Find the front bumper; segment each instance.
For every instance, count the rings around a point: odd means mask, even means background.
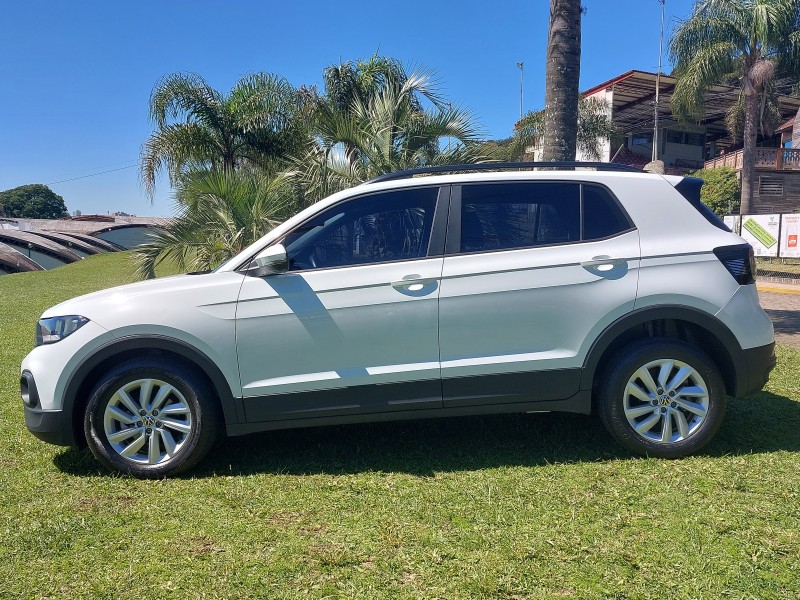
[[[23,370],[20,380],[20,393],[23,405],[25,423],[30,432],[40,439],[51,444],[68,446],[74,444],[72,428],[67,422],[65,425],[65,415],[62,410],[42,409],[40,402],[40,398],[37,385],[33,375],[29,370]]]
[[[30,432],[42,441],[52,444],[64,446],[68,446],[73,444],[71,431],[67,431],[63,425],[63,412],[59,410],[44,410],[23,406],[24,412],[25,423]]]
[[[56,343],[37,346],[24,358],[21,365],[20,388],[26,426],[37,438],[49,443],[66,446],[83,444],[83,437],[76,439],[77,434],[73,429],[72,410],[63,403],[64,388],[69,377],[89,350],[111,338],[111,334],[94,322],[90,321],[79,329],[64,339]]]

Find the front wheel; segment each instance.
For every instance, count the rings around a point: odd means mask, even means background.
[[[84,420],[85,435],[90,449],[99,462],[108,468],[144,478],[164,477],[186,471],[200,461],[210,449],[217,437],[219,422],[215,398],[207,385],[191,371],[179,365],[166,364],[148,360],[136,360],[121,364],[104,375],[91,393]]]
[[[703,352],[682,341],[667,339],[650,339],[634,343],[616,354],[607,364],[607,372],[602,375],[597,388],[597,406],[601,419],[608,430],[623,446],[637,453],[662,458],[677,458],[696,452],[711,440],[720,426],[724,417],[726,400],[724,386],[717,367]]]

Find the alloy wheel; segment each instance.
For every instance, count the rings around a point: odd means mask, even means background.
[[[678,360],[662,358],[651,361],[637,369],[629,379],[624,390],[624,414],[629,424],[638,435],[652,442],[669,444],[681,441],[691,436],[701,427],[707,416],[709,408],[709,394],[708,387],[700,374],[689,364]]]
[[[104,411],[103,424],[106,439],[111,448],[125,460],[142,465],[156,465],[166,462],[177,454],[190,438],[193,430],[193,420],[192,413],[183,394],[171,384],[157,379],[143,378],[126,383],[111,396]]]

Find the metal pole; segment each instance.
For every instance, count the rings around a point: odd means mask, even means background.
[[[659,109],[660,81],[662,66],[663,46],[664,22],[665,0],[659,0],[662,6],[661,13],[661,26],[659,46],[659,57],[654,108],[654,129],[653,136],[652,159],[654,161],[658,159],[658,131]]]
[[[524,62],[518,62],[517,65],[520,70],[520,99],[519,118],[521,122],[523,115],[523,96],[524,74]]]

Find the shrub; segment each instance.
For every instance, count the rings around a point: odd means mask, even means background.
[[[727,167],[715,169],[700,169],[690,175],[705,180],[701,193],[701,200],[713,211],[720,216],[728,214],[738,214],[741,198],[740,184],[735,170]]]

